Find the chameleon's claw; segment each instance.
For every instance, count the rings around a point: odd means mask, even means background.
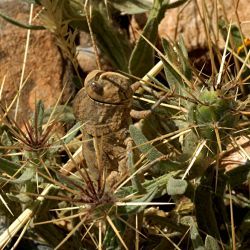
[[[130,113],[131,117],[137,120],[142,119],[144,119],[151,114],[169,95],[168,93],[163,96],[156,102],[151,106],[151,109],[147,110],[137,111],[139,110],[131,110]]]
[[[153,112],[151,111],[153,110],[144,110],[140,111],[136,110],[132,110],[130,111],[130,115],[133,119],[137,120],[144,119]]]

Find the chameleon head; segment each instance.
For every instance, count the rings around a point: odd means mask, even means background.
[[[114,72],[104,72],[99,70],[95,70],[88,74],[85,80],[85,88],[86,92],[90,98],[96,101],[109,104],[122,104],[128,102],[130,102],[133,94],[131,87],[131,83],[129,79],[121,74]]]

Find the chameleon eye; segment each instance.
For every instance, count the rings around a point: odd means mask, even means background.
[[[101,96],[103,95],[103,87],[97,82],[94,81],[90,83],[91,89],[97,94]]]

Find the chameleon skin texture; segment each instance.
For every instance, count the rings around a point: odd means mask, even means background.
[[[80,90],[76,96],[73,105],[73,109],[77,120],[83,123],[83,155],[87,165],[90,170],[96,173],[98,169],[105,169],[109,175],[113,170],[120,173],[126,172],[126,148],[125,141],[129,136],[128,128],[131,123],[130,113],[132,104],[132,97],[133,93],[130,80],[126,77],[118,73],[112,72],[106,72],[95,70],[86,77],[84,84],[85,87]]]

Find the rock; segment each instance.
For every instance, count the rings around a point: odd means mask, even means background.
[[[63,61],[60,52],[55,44],[55,40],[53,36],[49,31],[43,30],[36,31],[32,30],[31,33],[23,81],[26,82],[20,93],[20,97],[18,109],[18,120],[26,119],[30,117],[30,113],[34,110],[35,102],[40,99],[44,101],[45,107],[51,107],[56,103],[62,89]],[[13,25],[0,18],[0,84],[4,82],[3,91],[1,97],[1,102],[4,107],[8,107],[17,94],[19,87],[22,71],[27,33],[27,30]],[[30,7],[29,4],[14,0],[3,3],[0,3],[0,11],[23,23],[28,23]],[[15,108],[15,103],[10,112],[13,115]]]
[[[76,50],[77,56],[77,61],[81,69],[84,73],[88,73],[94,70],[98,69],[97,60],[94,48],[92,44],[90,34],[82,31],[80,33],[79,46],[77,46],[77,52]],[[101,69],[106,71],[111,70],[112,70],[112,68],[108,62],[107,58],[104,57],[106,56],[102,54],[98,49],[97,47],[98,59],[100,62]]]
[[[167,10],[166,14],[159,27],[159,33],[161,37],[169,38],[176,41],[176,36],[182,34],[185,44],[189,51],[199,48],[207,47],[207,40],[205,32],[203,23],[199,14],[199,9],[202,14],[202,1],[206,4],[207,10],[208,8],[209,17],[207,18],[212,25],[215,31],[217,30],[216,17],[216,7],[215,5],[217,1],[218,7],[218,16],[223,18],[223,14],[224,10],[230,23],[230,19],[236,24],[235,4],[233,3],[239,2],[238,13],[243,33],[246,37],[250,37],[250,24],[249,26],[250,7],[249,0],[239,0],[241,1],[227,0],[221,1],[209,0],[205,1],[201,0],[193,1],[189,1],[185,4],[177,8],[173,9]],[[220,48],[223,48],[224,43],[220,35],[219,44]],[[224,3],[224,9],[220,2]],[[198,5],[195,5],[197,1]]]

